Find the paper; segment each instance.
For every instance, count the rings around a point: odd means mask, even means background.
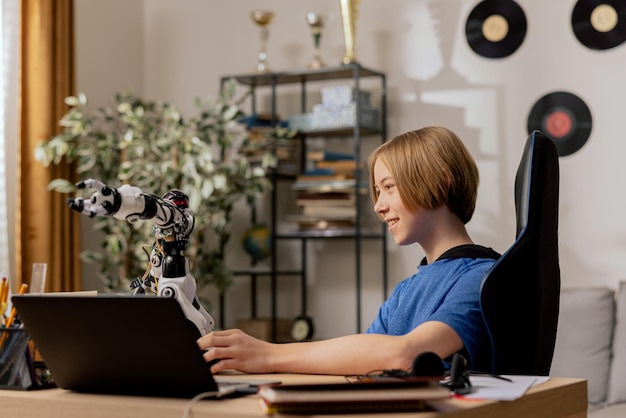
[[[470,381],[474,392],[463,396],[463,398],[470,399],[485,399],[492,400],[511,401],[522,397],[531,386],[547,381],[550,377],[542,376],[510,375],[501,376],[512,381],[509,381],[486,375],[483,376],[470,376]]]

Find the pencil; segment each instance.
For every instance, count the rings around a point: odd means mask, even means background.
[[[11,310],[11,312],[4,325],[5,329],[11,327],[17,314],[17,312],[15,306],[13,306]],[[27,288],[28,288],[28,284],[24,283],[22,283],[18,293],[20,295],[25,293]],[[0,345],[1,347],[1,342]]]
[[[0,285],[0,315],[5,315],[6,307],[7,309],[8,289],[8,281],[6,277],[2,277],[2,281]]]
[[[17,314],[17,311],[14,305],[11,310],[11,312],[4,324],[4,328],[10,328],[13,324],[14,321]],[[18,294],[23,294],[25,293],[27,288],[28,288],[28,284],[24,283],[22,283],[20,288]],[[5,341],[9,333],[5,332],[4,332],[0,338],[0,348],[1,348]]]

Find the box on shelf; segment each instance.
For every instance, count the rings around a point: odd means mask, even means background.
[[[351,103],[359,103],[362,108],[370,108],[370,93],[362,90],[357,90],[350,85],[340,85],[338,86],[330,86],[321,88],[321,98],[323,106],[330,109],[347,105]]]
[[[349,85],[323,87],[321,91],[322,102],[312,106],[313,112],[293,115],[289,118],[288,123],[291,128],[302,130],[315,130],[349,128],[356,126],[357,122],[357,108],[359,113],[361,127],[372,129],[379,128],[378,111],[370,107],[370,93],[361,90],[357,90]]]
[[[356,104],[352,103],[339,108],[331,109],[327,109],[322,106],[318,107],[314,105],[314,112],[294,115],[289,118],[289,128],[306,131],[307,130],[349,128],[356,126],[357,120]],[[360,126],[369,129],[378,129],[378,111],[374,109],[362,109],[360,112]]]
[[[316,129],[326,129],[352,127],[357,124],[357,104],[353,102],[334,108],[328,108],[323,105],[313,105],[313,124]],[[361,107],[360,112],[360,126],[372,129],[378,128],[378,111],[367,107]]]
[[[304,131],[316,129],[315,126],[316,125],[314,121],[315,117],[313,113],[304,113],[300,114],[291,115],[288,119],[288,124],[290,128],[299,130]]]

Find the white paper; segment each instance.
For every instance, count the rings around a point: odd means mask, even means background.
[[[462,397],[469,399],[482,399],[508,401],[514,400],[523,396],[531,386],[547,381],[550,377],[542,376],[510,375],[501,376],[511,381],[504,380],[499,378],[486,375],[470,376],[470,381],[472,385],[473,392]]]

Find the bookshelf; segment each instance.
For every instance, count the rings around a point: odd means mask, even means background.
[[[274,187],[269,198],[270,210],[268,223],[271,233],[271,251],[269,269],[262,270],[252,265],[250,269],[234,271],[235,275],[249,276],[251,280],[251,315],[256,318],[256,286],[258,276],[270,276],[271,340],[276,341],[277,318],[277,279],[280,275],[300,277],[300,293],[301,315],[307,316],[307,246],[312,240],[329,239],[352,240],[354,247],[355,327],[357,332],[362,332],[362,257],[364,240],[374,240],[379,242],[382,267],[380,274],[383,300],[387,297],[387,273],[386,228],[383,224],[374,220],[370,210],[365,211],[369,204],[368,180],[364,157],[368,151],[364,147],[364,140],[374,141],[374,147],[386,139],[386,74],[353,63],[348,65],[318,69],[282,72],[226,75],[221,77],[221,86],[231,79],[236,80],[241,86],[250,89],[251,114],[258,114],[259,107],[275,121],[279,119],[278,109],[279,101],[285,99],[280,90],[291,88],[292,96],[299,96],[299,115],[297,109],[288,117],[292,126],[297,126],[298,175],[286,178],[275,171],[269,174]],[[349,86],[355,98],[351,104],[353,113],[352,123],[305,126],[295,123],[301,115],[305,117],[311,107],[308,102],[311,96],[323,91],[327,86],[341,84],[336,90]],[[330,173],[307,173],[314,153],[321,150],[312,149],[311,139],[317,144],[327,141],[345,141],[345,152],[353,157],[344,159],[352,161],[349,175],[321,181],[317,184],[311,184],[313,174],[324,176]],[[278,215],[278,182],[289,181],[296,196],[296,205],[301,207],[303,213],[293,222],[299,226],[288,232],[277,232]],[[278,268],[276,253],[277,243],[282,240],[299,241],[301,262],[298,269],[282,270]],[[327,201],[333,198],[341,199],[342,203],[335,208],[337,220],[349,217],[351,222],[337,223],[330,217],[321,220],[323,225],[307,224],[301,219],[308,214],[311,219],[324,212],[315,208],[314,198]],[[377,118],[372,121],[369,105],[369,92],[361,88],[365,82],[380,96],[379,103],[371,103]],[[328,169],[332,162],[327,161],[322,164],[316,164],[315,170]],[[224,313],[222,297],[220,315],[222,323]],[[256,222],[256,211],[252,209],[252,222]],[[260,106],[262,92],[266,101]],[[322,186],[322,190],[316,190],[315,185]],[[368,96],[361,100],[361,92]],[[337,165],[330,169],[338,170]]]

